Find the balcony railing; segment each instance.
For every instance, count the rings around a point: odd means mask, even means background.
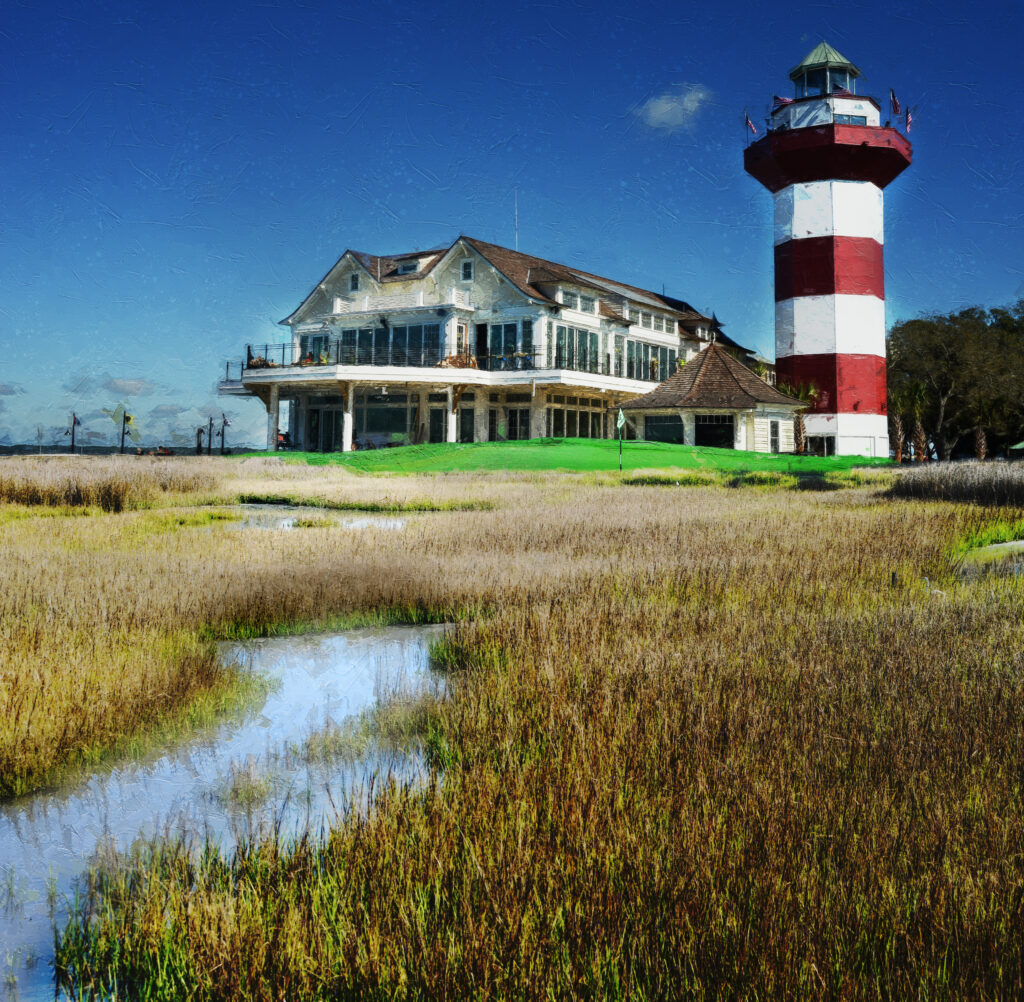
[[[559,349],[549,353],[528,351],[503,354],[479,354],[455,353],[436,343],[400,346],[392,344],[347,345],[334,340],[315,353],[308,351],[304,354],[291,343],[247,346],[246,359],[226,363],[225,382],[240,381],[244,375],[252,376],[261,370],[319,368],[338,365],[373,367],[426,367],[477,370],[495,372],[564,370],[654,382],[664,378],[656,361],[651,360],[645,371],[643,364],[637,360]]]

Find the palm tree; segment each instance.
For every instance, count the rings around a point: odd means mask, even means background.
[[[924,462],[928,453],[928,440],[922,421],[922,416],[928,401],[925,386],[920,383],[909,384],[907,391],[907,403],[913,419],[913,429],[912,436],[915,462]]]
[[[888,407],[889,417],[892,429],[892,437],[895,463],[902,464],[903,450],[906,431],[904,423],[904,415],[907,409],[907,395],[905,391],[890,388],[888,394]]]
[[[802,402],[806,405],[796,412],[794,419],[794,449],[797,454],[804,455],[806,448],[806,430],[804,415],[812,409],[822,393],[814,383],[783,383],[778,386],[779,391]]]

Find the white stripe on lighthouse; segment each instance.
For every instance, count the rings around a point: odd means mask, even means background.
[[[883,244],[883,192],[872,183],[863,181],[826,180],[793,184],[774,194],[775,211],[774,244],[778,245],[788,241],[814,237],[841,236],[871,238]]]
[[[778,301],[775,306],[776,357],[822,354],[853,354],[886,356],[884,301],[874,296],[854,295],[830,295],[826,296],[804,296]]]

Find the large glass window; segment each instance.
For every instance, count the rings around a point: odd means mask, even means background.
[[[356,363],[357,336],[359,332],[355,329],[346,329],[342,331],[341,337],[340,356],[339,361],[343,364],[351,365]]]
[[[524,355],[529,356],[529,360],[532,365],[534,350],[532,320],[524,319],[522,322],[522,345],[521,350]]]
[[[405,326],[397,326],[392,328],[392,339],[391,356],[392,364],[398,366],[404,366],[408,364],[407,353],[408,340],[407,329]]]
[[[412,325],[407,328],[407,354],[408,364],[414,366],[421,366],[423,363],[423,329],[421,325]]]
[[[423,350],[424,360],[423,364],[428,366],[435,365],[441,361],[441,354],[442,350],[440,334],[440,326],[436,324],[429,324],[423,326]]]
[[[373,333],[372,329],[365,328],[358,331],[357,359],[357,364],[367,365],[372,363],[373,349]]]
[[[374,330],[373,345],[373,350],[374,354],[373,361],[374,365],[385,365],[389,364],[389,348],[390,332],[388,328],[379,328]]]

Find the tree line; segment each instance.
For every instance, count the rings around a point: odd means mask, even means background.
[[[980,459],[999,454],[1024,438],[1024,298],[1011,307],[987,309],[973,307],[957,312],[908,320],[894,326],[889,333],[887,357],[888,405],[892,445],[898,462],[905,456],[921,461],[934,455],[944,460],[960,455],[972,455]]]

